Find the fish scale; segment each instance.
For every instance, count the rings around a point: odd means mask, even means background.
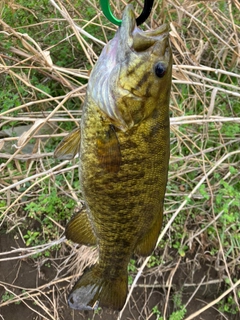
[[[172,56],[168,36],[168,29],[165,24],[153,31],[142,32],[136,25],[133,7],[129,4],[123,12],[122,24],[115,36],[104,48],[90,76],[81,123],[81,130],[76,130],[62,141],[54,153],[57,158],[65,155],[69,158],[72,144],[72,157],[79,151],[79,173],[83,197],[86,207],[71,219],[66,228],[66,238],[84,245],[97,245],[99,253],[99,262],[83,273],[70,293],[69,304],[72,308],[80,310],[92,310],[99,306],[119,311],[123,306],[127,295],[128,280],[127,267],[133,253],[143,256],[150,255],[156,244],[162,224],[164,198],[167,180],[169,157],[169,102],[171,82]]]

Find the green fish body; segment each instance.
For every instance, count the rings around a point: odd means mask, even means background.
[[[114,37],[104,48],[90,76],[81,124],[81,133],[76,131],[64,139],[55,153],[57,157],[64,153],[68,153],[72,145],[72,153],[76,153],[78,149],[77,145],[80,140],[80,166],[79,170],[82,192],[86,207],[69,222],[66,229],[66,237],[77,243],[88,245],[97,245],[99,253],[99,262],[84,273],[75,285],[69,297],[69,304],[72,308],[80,310],[92,310],[99,306],[120,311],[125,302],[128,289],[128,278],[127,267],[133,253],[143,256],[150,255],[156,244],[162,223],[164,197],[166,188],[169,158],[169,101],[171,85],[172,63],[172,55],[169,43],[168,27],[164,25],[153,31],[142,32],[136,25],[133,7],[129,4],[124,12],[121,26]]]

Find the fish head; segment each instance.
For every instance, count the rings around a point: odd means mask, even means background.
[[[172,73],[172,54],[169,39],[168,25],[164,24],[154,30],[143,31],[137,27],[133,6],[127,5],[123,14],[122,23],[113,39],[105,47],[94,69],[89,82],[89,90],[99,107],[115,126],[125,131],[149,117],[157,107],[165,120],[168,115],[169,102]]]

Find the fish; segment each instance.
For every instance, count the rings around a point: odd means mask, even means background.
[[[79,153],[79,176],[83,198],[85,204],[82,210],[70,219],[66,227],[66,238],[81,245],[97,246],[99,255],[98,262],[84,272],[74,286],[68,298],[69,307],[79,310],[94,310],[99,307],[117,311],[123,308],[128,292],[128,264],[133,254],[141,256],[149,256],[155,248],[162,224],[164,199],[167,184],[170,149],[170,132],[169,107],[172,73],[172,54],[169,37],[169,28],[166,23],[154,30],[142,31],[136,24],[133,6],[129,4],[124,9],[121,25],[114,36],[103,49],[91,73],[88,84],[80,126],[62,140],[54,153],[54,157],[71,159]]]

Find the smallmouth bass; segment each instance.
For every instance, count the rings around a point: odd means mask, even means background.
[[[69,295],[69,307],[80,310],[92,310],[99,306],[115,310],[121,310],[125,302],[128,289],[128,278],[127,267],[133,253],[143,256],[150,256],[155,246],[162,226],[163,205],[168,173],[170,124],[169,119],[169,105],[172,71],[172,55],[169,41],[168,26],[164,24],[155,30],[143,32],[137,27],[132,5],[127,5],[124,11],[121,25],[113,38],[104,48],[90,76],[81,122],[81,129],[77,129],[64,138],[55,151],[55,158],[70,158],[79,152],[80,158],[79,170],[82,192],[86,207],[71,219],[66,228],[66,238],[77,243],[87,245],[97,245],[99,253],[99,262],[82,274]]]

